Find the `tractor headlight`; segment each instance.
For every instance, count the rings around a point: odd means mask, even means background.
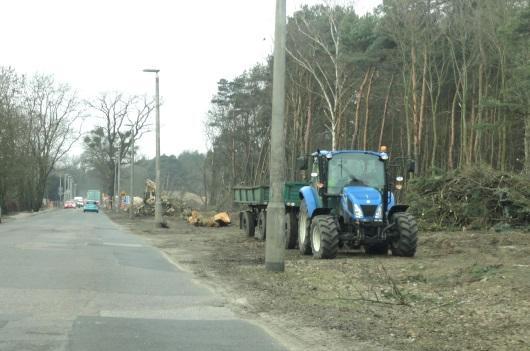
[[[376,210],[374,217],[375,220],[382,220],[383,214],[382,205],[379,205]]]
[[[354,209],[354,216],[357,218],[362,218],[364,217],[363,212],[359,205],[357,204],[355,204],[353,205]]]

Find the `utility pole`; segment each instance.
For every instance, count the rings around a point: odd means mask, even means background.
[[[121,184],[120,185],[121,179],[121,144],[120,146],[120,155],[118,156],[117,183],[117,201],[116,212],[119,212],[121,204],[121,192],[120,188]]]
[[[64,177],[64,186],[63,201],[64,203],[67,199],[68,183],[68,174],[65,174]]]
[[[156,176],[155,181],[156,185],[155,208],[155,224],[158,228],[163,226],[162,214],[161,199],[162,188],[161,190],[160,173],[160,114],[159,91],[159,69],[143,69],[144,72],[152,73],[156,74],[155,84],[156,104],[156,155],[155,164],[156,170],[155,172]]]
[[[135,140],[133,130],[135,129],[131,129],[131,149],[130,170],[130,189],[129,218],[133,219],[134,215],[133,203],[134,201],[134,151],[135,153],[134,146],[134,142]]]
[[[72,200],[72,193],[73,181],[73,177],[71,176],[70,175],[68,179],[69,181],[69,195],[68,193],[69,198],[67,199]]]
[[[116,211],[116,205],[117,181],[117,163],[115,163],[114,173],[113,182],[113,186],[112,205],[112,210],[115,211]]]
[[[62,177],[60,176],[59,178],[60,182],[58,191],[59,199],[59,207],[62,207],[64,203],[64,195],[62,183]]]
[[[285,237],[285,211],[283,195],[283,191],[285,180],[284,168],[285,152],[284,118],[285,110],[285,69],[286,61],[285,57],[286,27],[286,0],[276,0],[276,19],[274,53],[273,80],[272,115],[271,132],[270,175],[270,200],[267,207],[266,227],[267,231],[266,248],[265,259],[266,269],[273,272],[284,272]]]

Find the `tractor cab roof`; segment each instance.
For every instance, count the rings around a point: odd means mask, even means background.
[[[320,150],[318,151],[313,153],[312,156],[318,156],[322,157],[333,158],[334,155],[341,154],[367,154],[375,156],[380,158],[386,156],[387,154],[383,152],[370,151],[364,150],[342,150],[330,151],[324,150]]]

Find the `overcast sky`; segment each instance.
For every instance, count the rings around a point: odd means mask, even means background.
[[[160,91],[164,104],[161,108],[161,153],[177,154],[185,150],[206,151],[206,141],[203,135],[203,123],[211,98],[216,91],[216,83],[221,78],[231,79],[258,62],[262,62],[272,50],[273,44],[275,0],[198,0],[192,1],[144,0],[0,0],[2,15],[0,26],[2,41],[0,45],[0,65],[11,66],[19,73],[31,74],[36,72],[53,74],[58,81],[69,83],[85,100],[102,92],[118,91],[133,94],[154,94],[154,75],[141,72],[143,68],[155,67],[160,69]],[[139,141],[141,154],[154,157],[154,131]],[[379,4],[382,0],[356,0],[354,5],[358,13],[363,14]],[[325,2],[314,0],[287,0],[288,15],[304,4],[313,4]],[[78,154],[82,148],[79,144],[74,151]]]

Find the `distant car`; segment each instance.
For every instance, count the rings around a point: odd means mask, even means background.
[[[84,203],[84,201],[83,197],[74,197],[74,201],[75,201],[77,207],[79,208],[83,207]]]
[[[72,208],[75,209],[76,207],[76,203],[74,201],[68,200],[69,201],[65,201],[64,205],[64,209]]]
[[[99,211],[99,206],[98,206],[96,201],[92,200],[87,200],[84,205],[83,210],[83,212],[94,212],[98,213]]]

